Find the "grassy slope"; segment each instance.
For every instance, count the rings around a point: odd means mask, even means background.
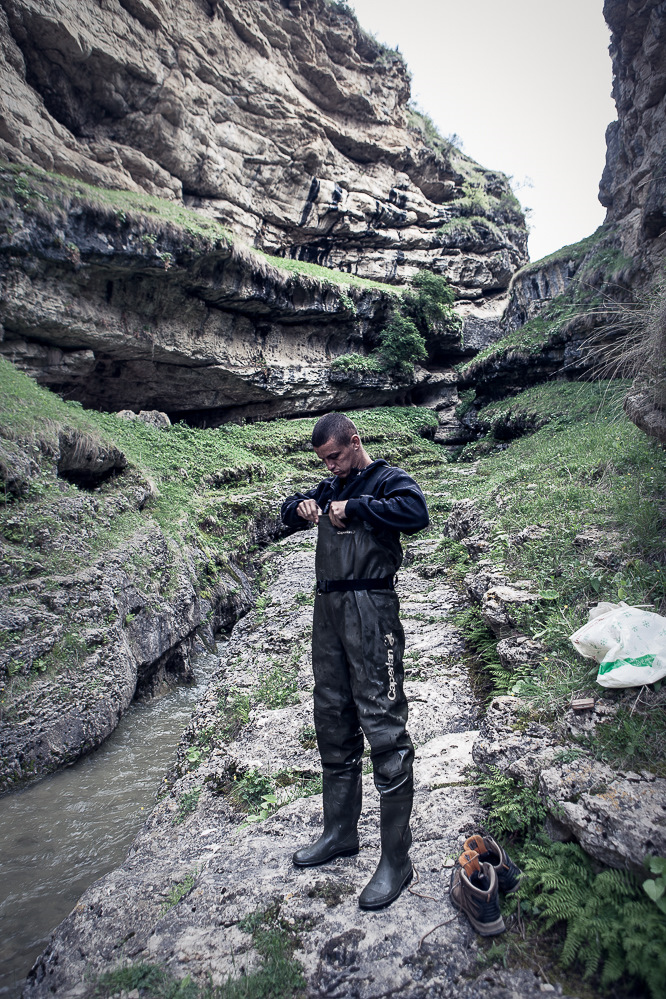
[[[489,693],[514,693],[531,700],[537,709],[556,718],[566,707],[572,694],[602,694],[595,681],[597,665],[576,655],[567,637],[587,621],[588,608],[600,600],[646,605],[660,614],[666,614],[666,457],[662,448],[640,432],[624,415],[620,404],[627,384],[619,383],[556,383],[533,388],[512,399],[489,405],[480,415],[492,427],[485,440],[463,449],[461,460],[476,458],[475,473],[463,479],[453,495],[474,498],[491,524],[489,554],[492,565],[513,579],[529,579],[542,596],[541,602],[524,610],[518,624],[524,633],[542,640],[547,650],[539,666],[520,675],[505,673],[494,652],[495,642],[474,611],[469,612],[464,622],[492,676]],[[615,726],[602,728],[592,749],[599,757],[636,769],[647,768],[666,776],[666,702],[659,691],[651,691],[632,714],[622,706]],[[508,444],[493,432],[492,426],[524,422],[532,417],[549,420],[541,429]],[[448,540],[442,544],[442,560],[460,580],[471,567],[463,546]],[[512,537],[529,524],[546,528],[542,539],[524,544],[513,544]],[[574,537],[589,526],[600,529],[600,541],[588,547],[575,546]],[[603,697],[624,705],[638,693],[603,691]]]
[[[515,355],[537,355],[557,334],[564,333],[572,321],[589,318],[601,323],[609,320],[606,312],[617,321],[618,309],[613,298],[620,288],[618,281],[623,272],[633,264],[614,243],[614,230],[601,226],[595,233],[575,244],[571,244],[540,260],[529,263],[514,274],[512,285],[526,277],[548,267],[572,261],[577,267],[575,276],[564,292],[547,303],[538,314],[523,325],[487,347],[470,360],[456,366],[465,380],[473,380],[489,361],[499,361]]]
[[[79,403],[67,402],[36,384],[5,360],[0,358],[0,441],[10,453],[34,455],[41,462],[42,473],[33,479],[27,497],[14,501],[8,493],[0,519],[0,531],[6,544],[0,583],[15,582],[18,577],[70,571],[80,566],[82,547],[58,546],[58,532],[65,529],[52,514],[63,496],[83,501],[86,521],[80,544],[94,554],[114,546],[131,534],[139,522],[153,519],[175,542],[192,537],[199,548],[219,565],[247,550],[252,527],[261,516],[277,512],[281,496],[317,479],[321,467],[308,445],[313,420],[286,420],[242,426],[230,424],[215,430],[198,430],[179,424],[166,431],[82,408]],[[129,459],[131,474],[153,483],[153,495],[141,512],[120,513],[110,521],[96,509],[96,499],[111,496],[123,485],[124,475],[89,494],[54,476],[54,458],[59,428],[70,428],[116,445]],[[412,409],[384,409],[358,417],[365,436],[393,459],[436,447],[419,436],[420,430],[435,423],[431,412]],[[35,540],[37,529],[47,519],[51,536],[48,550],[41,550]]]

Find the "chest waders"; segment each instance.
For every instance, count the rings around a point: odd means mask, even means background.
[[[355,855],[359,848],[357,825],[361,810],[363,734],[370,745],[375,785],[380,795],[382,855],[377,870],[358,901],[362,908],[379,909],[393,902],[413,875],[408,853],[412,841],[409,826],[413,795],[412,765],[414,748],[406,729],[408,707],[403,691],[404,632],[399,619],[399,602],[392,583],[403,556],[396,538],[372,530],[365,522],[351,519],[343,530],[334,527],[327,516],[320,516],[316,556],[317,594],[314,607],[312,649],[314,680],[314,721],[323,771],[324,833],[315,843],[294,853],[296,866],[317,866],[339,856]]]

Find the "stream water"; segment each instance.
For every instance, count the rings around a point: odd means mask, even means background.
[[[27,972],[47,943],[52,929],[69,913],[84,890],[98,878],[121,863],[133,839],[154,803],[155,795],[197,699],[201,696],[213,658],[204,654],[195,663],[195,685],[178,688],[153,702],[131,705],[115,731],[99,749],[68,768],[0,800],[0,997],[10,999],[20,995]]]

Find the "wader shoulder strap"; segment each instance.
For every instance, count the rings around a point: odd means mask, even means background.
[[[392,574],[384,577],[361,579],[339,580],[318,580],[316,585],[317,593],[325,593],[339,591],[355,591],[377,589],[394,589],[396,577]]]

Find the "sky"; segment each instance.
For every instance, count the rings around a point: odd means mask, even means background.
[[[489,169],[499,170],[511,176],[513,189],[525,208],[531,209],[528,216],[530,257],[534,261],[593,232],[604,219],[605,211],[598,201],[598,187],[605,160],[605,128],[617,116],[611,96],[612,74],[608,47],[610,35],[602,14],[602,0],[465,0],[349,0],[363,28],[394,49],[398,45],[412,74],[412,99],[428,114],[444,136],[459,135],[464,152]]]

